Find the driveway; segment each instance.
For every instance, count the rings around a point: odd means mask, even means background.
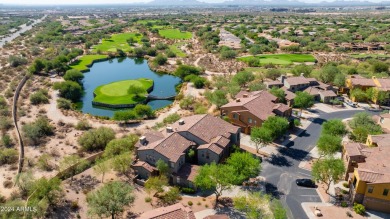
[[[280,198],[282,202],[288,209],[288,218],[303,219],[308,218],[302,208],[301,203],[306,202],[322,202],[315,189],[298,187],[295,183],[295,179],[302,178],[311,178],[311,172],[298,167],[301,161],[305,160],[310,151],[313,149],[320,134],[322,123],[330,119],[344,119],[352,117],[356,113],[363,111],[362,109],[355,109],[353,110],[345,110],[328,113],[318,110],[317,109],[318,118],[314,118],[308,127],[292,141],[288,142],[284,147],[278,147],[278,153],[274,154],[270,157],[264,160],[262,164],[262,171],[260,175],[266,178],[266,191],[275,197]]]

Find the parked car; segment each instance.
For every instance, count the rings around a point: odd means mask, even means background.
[[[359,105],[357,103],[348,101],[347,103],[346,101],[346,104],[354,108],[355,108]]]
[[[297,179],[296,182],[297,185],[300,186],[305,187],[316,188],[316,186],[313,180],[309,179]]]

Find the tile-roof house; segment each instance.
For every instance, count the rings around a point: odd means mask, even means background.
[[[136,164],[141,161],[147,163],[154,168],[158,160],[162,160],[169,165],[171,174],[177,174],[181,172],[187,162],[195,160],[200,164],[219,162],[228,156],[230,153],[232,145],[240,145],[240,128],[229,123],[220,118],[205,114],[203,115],[196,115],[183,118],[160,132],[152,131],[144,134],[136,144],[138,162],[133,165],[133,169],[138,170],[138,175],[151,175],[151,173],[140,173],[143,172],[148,172],[148,168],[144,168],[139,172],[140,166],[144,167],[145,165]],[[198,159],[190,158],[188,154],[191,150],[195,150]],[[184,182],[190,180],[183,178]]]
[[[241,91],[235,96],[235,100],[226,104],[221,107],[221,114],[227,116],[232,124],[241,127],[243,132],[249,134],[252,127],[257,127],[261,125],[269,116],[280,116],[287,117],[291,116],[291,108],[283,103],[278,103],[278,98],[273,95],[267,91],[257,91],[251,92],[245,91]]]
[[[142,214],[137,218],[141,219],[194,219],[196,218],[191,208],[187,207],[180,203],[178,203],[173,205],[159,208],[148,211]]]
[[[350,89],[351,90],[357,88],[359,88],[365,91],[366,90],[370,88],[374,88],[378,91],[382,91],[385,92],[390,93],[390,78],[378,78],[374,76],[371,78],[365,78],[359,75],[351,75],[346,81],[346,87]],[[380,104],[385,105],[389,105],[390,103],[390,98],[389,97]],[[352,95],[351,99],[354,101],[355,98]],[[376,102],[376,99],[372,101]]]
[[[355,143],[350,143],[344,146],[345,154],[349,155],[345,157],[348,163],[350,158],[354,164],[352,173],[348,174],[350,186],[351,201],[361,203],[368,209],[390,213],[389,205],[390,207],[390,160],[388,159],[390,156],[390,134],[385,134],[381,135],[370,135],[368,136],[366,145]],[[349,168],[348,171],[352,171]]]
[[[372,117],[375,122],[382,127],[383,131],[388,134],[390,134],[390,113],[386,113],[386,114],[375,115]]]

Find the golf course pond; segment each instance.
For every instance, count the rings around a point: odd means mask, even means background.
[[[149,79],[153,81],[154,85],[153,89],[149,94],[154,96],[165,97],[176,95],[176,91],[175,86],[181,83],[181,79],[175,76],[167,74],[160,74],[152,71],[147,64],[147,60],[140,58],[115,58],[104,61],[96,62],[90,67],[90,71],[84,73],[83,85],[84,87],[84,96],[82,97],[80,109],[83,113],[87,113],[98,116],[112,116],[116,110],[127,110],[125,109],[120,109],[106,108],[93,105],[92,103],[94,99],[94,90],[100,86],[123,80],[128,80]],[[173,102],[173,100],[150,100],[147,104],[151,106],[153,110],[165,107]]]

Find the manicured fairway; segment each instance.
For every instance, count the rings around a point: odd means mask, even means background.
[[[270,63],[278,65],[288,65],[293,63],[294,62],[314,62],[317,60],[310,54],[263,54],[265,55],[261,55],[242,57],[238,58],[238,60],[246,62],[252,57],[254,57],[260,60],[260,64],[270,64]]]
[[[165,38],[170,39],[191,39],[192,37],[192,33],[190,32],[182,32],[178,29],[161,29],[163,30],[159,30],[159,35]]]
[[[94,62],[92,61],[97,61],[102,60],[108,58],[108,56],[106,55],[84,55],[77,61],[71,64],[70,66],[72,69],[76,69],[80,71],[85,71],[89,69],[88,66],[92,64]]]
[[[184,45],[184,43],[176,43],[174,44],[169,46],[169,49],[176,54],[177,57],[186,57],[186,53],[181,50],[180,47]]]
[[[99,50],[103,52],[115,52],[119,49],[120,49],[125,52],[127,52],[131,51],[131,46],[126,41],[132,37],[133,37],[136,42],[140,43],[140,41],[142,37],[142,35],[138,35],[134,33],[119,33],[121,34],[116,34],[112,35],[110,39],[103,39],[101,44],[94,46],[93,49],[95,51]]]
[[[149,89],[153,84],[153,80],[149,79],[141,78],[136,80],[127,80],[119,81],[100,86],[96,88],[94,92],[96,96],[93,101],[108,104],[133,104],[145,100],[145,95],[147,95],[147,91],[146,93],[139,95],[142,97],[137,97],[133,94],[129,94],[128,91],[130,85],[137,85],[141,86],[145,88],[145,90]]]

